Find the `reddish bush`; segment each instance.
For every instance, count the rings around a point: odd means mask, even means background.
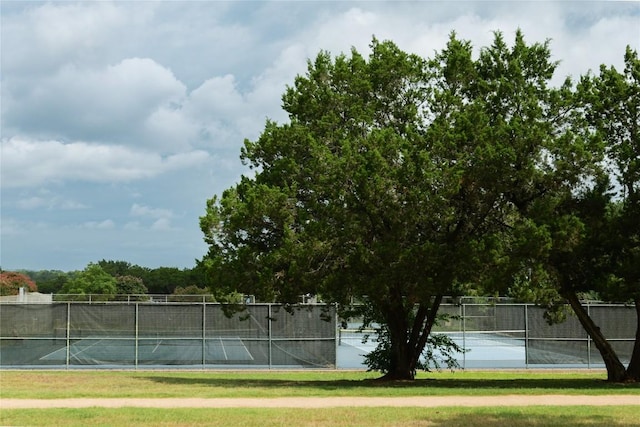
[[[37,286],[35,282],[24,274],[15,272],[3,271],[0,274],[0,295],[4,296],[9,295],[15,295],[19,294],[19,289],[24,286],[28,292],[37,292]]]

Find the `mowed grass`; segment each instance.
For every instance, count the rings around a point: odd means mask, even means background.
[[[136,398],[224,397],[367,396],[470,396],[519,394],[523,395],[546,394],[587,394],[591,395],[632,394],[640,396],[640,384],[609,384],[603,371],[538,371],[470,371],[421,373],[414,382],[379,382],[376,373],[335,371],[102,371],[1,371],[0,376],[0,398]],[[388,407],[311,409],[269,408],[174,409],[118,408],[0,410],[0,425],[99,426],[306,426],[499,426],[509,425],[526,426],[630,426],[640,424],[640,406],[568,407],[534,407],[436,408],[398,408]]]
[[[58,398],[115,398],[119,397],[170,398],[197,397],[201,398],[232,397],[347,396],[419,396],[537,394],[640,394],[640,384],[617,384],[606,382],[605,371],[468,371],[419,373],[415,381],[382,382],[377,380],[380,374],[360,371],[14,371],[0,371],[0,397],[49,399]]]
[[[133,408],[111,409],[97,408],[77,409],[9,410],[0,412],[0,422],[5,426],[122,426],[132,427],[143,426],[238,426],[255,427],[288,426],[294,427],[321,426],[405,427],[428,426],[457,427],[496,426],[504,427],[517,426],[602,426],[606,427],[623,426],[637,426],[640,420],[637,407],[624,406],[598,407],[563,407],[457,408],[453,407],[437,408],[405,408],[383,407],[361,408],[295,409],[254,408],[194,409],[151,409]]]

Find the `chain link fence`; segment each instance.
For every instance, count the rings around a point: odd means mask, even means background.
[[[270,304],[251,304],[234,313],[225,312],[225,307],[219,304],[199,303],[86,303],[68,302],[47,304],[1,304],[0,309],[0,367],[74,367],[78,366],[125,367],[199,366],[208,367],[299,367],[328,368],[335,367],[336,355],[336,316],[334,306],[310,305],[296,307],[290,312],[280,305]]]
[[[100,302],[0,303],[0,368],[53,367],[136,367],[333,368],[364,368],[363,356],[377,346],[375,332],[361,330],[357,321],[352,319],[345,330],[339,326],[335,307],[322,304],[303,304],[293,307],[291,312],[277,304],[248,304],[240,311],[229,314],[221,304],[209,303],[199,295],[200,302],[156,302],[131,299],[125,302]],[[446,334],[467,351],[455,355],[461,368],[521,368],[554,367],[596,368],[604,366],[599,353],[575,316],[569,313],[566,322],[550,325],[543,319],[544,310],[531,304],[489,303],[443,304],[440,313],[450,315],[432,331]],[[625,364],[629,362],[635,340],[637,321],[635,311],[631,306],[612,304],[587,304],[587,310]]]

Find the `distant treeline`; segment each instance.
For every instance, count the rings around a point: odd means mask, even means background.
[[[128,276],[141,279],[149,294],[172,294],[178,288],[206,288],[206,279],[204,271],[199,267],[181,269],[172,267],[147,268],[124,261],[101,260],[97,263],[103,270],[114,278]],[[77,277],[82,271],[74,271],[66,272],[58,270],[41,270],[37,271],[25,270],[17,270],[29,277],[36,283],[38,291],[42,293],[60,293],[67,283]]]

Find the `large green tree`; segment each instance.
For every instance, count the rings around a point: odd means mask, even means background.
[[[622,74],[612,67],[601,66],[599,75],[588,74],[582,77],[574,93],[567,97],[570,101],[571,126],[574,132],[583,134],[592,160],[599,160],[599,167],[591,169],[591,179],[582,179],[583,186],[558,196],[557,203],[548,204],[549,211],[522,211],[542,231],[549,244],[532,263],[540,268],[526,267],[536,272],[519,292],[527,293],[535,301],[547,307],[550,321],[561,321],[563,316],[556,316],[563,304],[568,303],[602,356],[610,381],[640,380],[640,221],[639,188],[640,182],[640,62],[635,51],[628,48],[625,54],[625,69]],[[636,336],[629,365],[626,369],[616,350],[582,304],[581,295],[594,293],[609,301],[633,303],[638,321]]]
[[[570,287],[566,286],[564,294],[570,302],[574,310],[596,344],[607,366],[610,379],[616,381],[629,380],[640,381],[640,156],[640,62],[637,52],[627,47],[624,57],[624,69],[621,73],[613,67],[601,66],[598,76],[589,74],[583,77],[578,86],[578,95],[583,104],[586,119],[597,138],[601,139],[604,155],[603,167],[613,185],[607,189],[610,199],[606,209],[601,217],[605,226],[595,227],[596,232],[601,230],[596,240],[587,241],[590,253],[595,248],[600,248],[600,255],[589,258],[592,264],[597,260],[598,271],[604,278],[586,284],[587,290],[596,291],[605,300],[632,303],[636,312],[636,338],[629,364],[625,369],[613,348],[606,340],[600,328],[589,318]]]
[[[85,269],[76,275],[64,285],[61,291],[62,294],[75,295],[81,298],[86,295],[90,295],[96,299],[110,299],[116,294],[117,288],[117,283],[116,279],[103,270],[97,263],[89,263]]]
[[[369,59],[352,49],[350,56],[321,52],[283,96],[283,107],[289,114],[289,123],[279,124],[269,121],[257,142],[246,141],[241,157],[256,173],[209,201],[200,225],[211,248],[203,261],[218,285],[269,300],[296,302],[300,294],[313,293],[347,308],[353,298],[364,301],[368,320],[381,324],[388,343],[384,349],[386,365],[377,367],[390,379],[413,379],[444,296],[459,294],[467,283],[478,283],[503,262],[505,250],[532,253],[537,227],[519,213],[554,192],[563,191],[575,184],[579,153],[567,161],[567,154],[583,152],[572,147],[579,140],[563,131],[561,93],[547,88],[555,67],[547,43],[528,45],[519,31],[510,47],[499,32],[475,60],[471,44],[452,35],[445,49],[429,60],[403,52],[391,42],[372,41]]]
[[[599,76],[587,75],[580,82],[579,90],[585,103],[587,119],[604,142],[605,162],[613,184],[613,198],[618,207],[617,212],[617,234],[619,238],[614,260],[616,268],[614,273],[619,279],[614,285],[605,290],[603,294],[613,300],[631,301],[635,303],[640,323],[640,220],[640,141],[640,60],[637,52],[628,47],[624,56],[624,69],[621,73],[613,67],[601,66]]]

